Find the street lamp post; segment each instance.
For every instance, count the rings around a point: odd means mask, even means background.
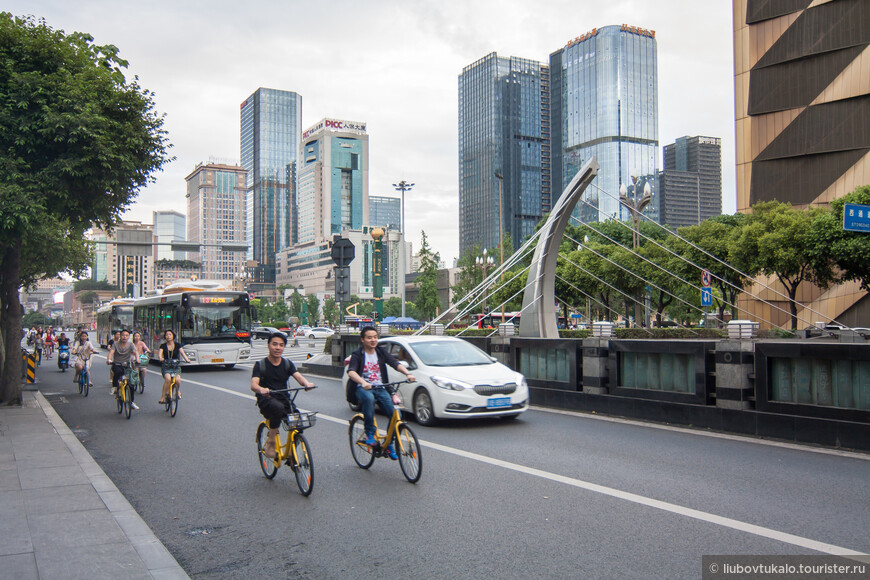
[[[503,247],[503,213],[502,191],[503,177],[499,172],[495,172],[495,176],[498,181],[499,201],[499,237],[498,244],[500,255],[500,267],[502,267],[504,262]],[[502,303],[501,316],[501,322],[505,323],[505,305]]]
[[[636,170],[631,171],[632,187],[632,196],[630,199],[625,184],[620,186],[620,202],[630,210],[633,225],[632,232],[632,244],[635,251],[639,248],[639,224],[641,212],[648,206],[651,201],[651,189],[649,182],[645,182],[643,195],[639,200],[637,187],[638,179],[638,175]],[[638,327],[642,316],[640,302],[636,298],[635,303],[635,323]]]
[[[482,270],[482,279],[485,280],[489,271],[494,264],[494,258],[491,256],[487,256],[487,249],[484,248],[482,256],[478,256],[475,260],[475,265]],[[484,314],[487,314],[487,291],[485,287],[484,292],[483,306]]]
[[[401,251],[400,274],[399,280],[401,303],[401,317],[404,318],[406,314],[405,305],[405,264],[406,260],[405,251],[406,246],[405,241],[406,232],[405,231],[405,220],[404,199],[406,191],[410,191],[415,184],[413,183],[407,183],[404,179],[397,184],[393,184],[394,188],[401,192],[401,213],[400,217],[401,239]]]

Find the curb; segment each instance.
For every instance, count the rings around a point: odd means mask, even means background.
[[[142,560],[153,578],[189,579],[189,577],[171,554],[159,540],[145,522],[102,469],[41,393],[37,390],[34,394],[37,403],[52,426],[61,438],[104,503]]]

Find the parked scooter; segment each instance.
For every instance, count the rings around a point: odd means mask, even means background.
[[[63,345],[58,348],[58,359],[57,363],[59,368],[63,373],[69,367],[70,355],[70,347],[67,345]]]

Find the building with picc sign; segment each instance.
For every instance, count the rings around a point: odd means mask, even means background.
[[[299,155],[293,241],[294,245],[311,244],[320,244],[347,229],[359,229],[368,220],[368,139],[365,123],[329,118],[325,118],[303,132]]]

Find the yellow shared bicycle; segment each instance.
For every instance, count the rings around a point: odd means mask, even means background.
[[[418,438],[402,419],[399,409],[395,407],[385,435],[381,436],[375,419],[375,445],[367,445],[364,424],[364,418],[361,413],[357,414],[350,420],[348,433],[350,446],[353,458],[359,467],[366,469],[370,468],[376,457],[389,457],[387,447],[392,443],[402,471],[408,482],[415,483],[420,479],[422,471],[422,460]],[[385,388],[395,387],[403,382],[383,384]]]
[[[259,425],[256,432],[256,438],[258,453],[258,462],[265,476],[270,479],[274,478],[279,467],[285,462],[294,473],[298,487],[304,496],[310,495],[313,489],[314,477],[314,469],[313,460],[308,443],[303,434],[304,430],[313,426],[316,421],[316,412],[299,412],[296,408],[294,402],[297,395],[304,387],[270,391],[271,393],[284,392],[291,393],[290,398],[292,412],[285,416],[282,422],[282,427],[287,433],[286,442],[282,443],[280,430],[277,435],[275,444],[276,458],[269,458],[264,451],[268,438],[269,426],[267,421],[263,420]]]
[[[125,413],[127,419],[130,419],[133,408],[133,401],[135,389],[139,378],[138,369],[135,367],[133,362],[126,363],[123,376],[118,381],[118,389],[116,394],[117,412],[120,414]]]

